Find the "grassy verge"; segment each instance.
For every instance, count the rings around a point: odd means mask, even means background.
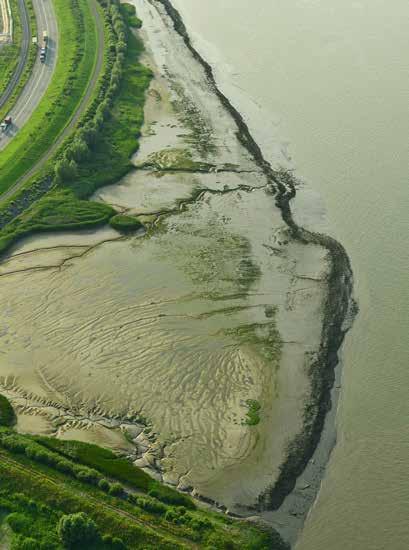
[[[246,522],[236,521],[220,514],[197,508],[191,499],[155,482],[157,494],[150,490],[151,479],[129,463],[124,467],[126,461],[97,446],[18,434],[9,428],[0,427],[0,520],[8,525],[13,549],[63,549],[62,524],[75,522],[77,531],[82,528],[79,544],[64,544],[66,548],[124,549],[195,548],[242,550],[287,550],[286,546],[274,530],[266,530]],[[87,530],[85,524],[66,516],[78,513],[87,513],[86,523],[92,522],[91,530]],[[182,505],[167,498],[171,493],[184,499]],[[133,491],[135,475],[139,476],[137,484],[138,492]]]
[[[32,72],[38,53],[37,45],[33,44],[30,44],[28,58],[22,75],[19,82],[8,100],[0,110],[0,120],[4,118],[13,106],[27,83]],[[32,37],[37,36],[37,23],[32,0],[25,0],[29,17],[30,28]],[[1,60],[2,51],[0,48],[0,96],[6,85],[2,89],[1,84],[4,74],[2,73]],[[7,82],[13,74],[17,64],[16,61],[14,68],[7,76]],[[21,39],[21,26],[20,19],[18,19],[20,26],[20,41]],[[12,0],[13,4],[17,0]]]
[[[87,0],[73,0],[69,2],[62,0],[53,0],[59,28],[59,52],[57,66],[49,87],[41,102],[29,121],[2,153],[0,163],[0,193],[4,192],[38,160],[48,150],[69,121],[77,106],[83,96],[92,73],[97,49],[95,23],[91,15]]]

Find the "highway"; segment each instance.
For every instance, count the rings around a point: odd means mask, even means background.
[[[0,108],[7,102],[20,80],[23,73],[28,57],[31,40],[31,34],[29,22],[29,18],[25,2],[25,0],[18,0],[18,4],[21,17],[22,31],[22,41],[19,62],[15,71],[6,88],[0,98]]]
[[[103,66],[104,56],[104,22],[98,9],[97,0],[90,0],[90,6],[91,12],[95,20],[97,35],[97,55],[96,60],[90,80],[88,83],[85,93],[80,102],[77,108],[73,113],[71,118],[66,126],[52,145],[48,150],[32,167],[32,168],[21,177],[4,193],[0,196],[0,202],[4,201],[11,197],[28,179],[48,161],[57,150],[63,141],[74,129],[81,116],[85,112],[97,84]],[[44,2],[50,2],[50,0],[44,0]],[[1,140],[0,142],[0,151],[1,149]]]
[[[14,106],[8,114],[12,119],[12,125],[6,132],[0,135],[0,151],[6,147],[16,134],[25,124],[35,110],[42,98],[50,83],[57,59],[58,47],[58,31],[56,18],[53,6],[51,0],[33,0],[37,20],[38,38],[40,45],[43,31],[46,30],[49,36],[47,57],[45,63],[41,63],[38,55],[31,76]]]

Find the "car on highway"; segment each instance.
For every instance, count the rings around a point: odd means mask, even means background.
[[[10,117],[6,117],[0,125],[0,128],[2,132],[4,132],[11,126],[12,122],[12,118]]]

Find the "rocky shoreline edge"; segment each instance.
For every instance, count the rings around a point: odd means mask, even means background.
[[[214,92],[237,125],[237,138],[243,146],[252,156],[267,178],[275,197],[276,204],[281,211],[283,219],[290,231],[293,238],[301,243],[317,244],[327,250],[330,263],[327,297],[325,301],[322,337],[319,351],[310,369],[310,375],[312,387],[312,398],[305,408],[304,419],[304,429],[289,445],[286,459],[281,467],[279,476],[275,484],[264,491],[259,497],[258,511],[279,509],[286,497],[294,490],[298,477],[302,474],[312,457],[320,441],[326,417],[332,405],[331,394],[335,379],[335,369],[339,362],[339,351],[356,312],[356,305],[353,299],[353,274],[349,258],[343,246],[330,236],[310,231],[297,225],[291,211],[290,202],[297,195],[293,175],[276,172],[265,158],[259,146],[254,139],[244,119],[217,85],[211,65],[207,62],[193,46],[188,32],[181,16],[170,0],[149,0],[153,4],[161,4],[172,22],[175,30],[181,37],[194,58],[200,63]],[[204,498],[196,494],[195,497],[210,503],[210,499]],[[220,510],[225,508],[214,503]],[[312,501],[307,504],[310,508]]]

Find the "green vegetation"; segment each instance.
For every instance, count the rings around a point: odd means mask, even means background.
[[[96,523],[85,514],[81,512],[62,516],[58,524],[57,530],[60,540],[66,548],[72,549],[84,547],[84,543],[88,546],[97,543],[99,539],[99,535]]]
[[[48,212],[50,201],[55,205],[60,201],[59,210],[63,210],[67,213],[74,203],[74,197],[81,199],[87,198],[100,186],[115,182],[131,169],[130,157],[139,147],[138,138],[143,121],[143,109],[145,98],[145,93],[151,78],[151,71],[139,64],[139,57],[143,49],[142,41],[129,31],[122,18],[122,12],[127,19],[133,11],[126,7],[118,8],[114,3],[109,10],[105,10],[106,34],[106,54],[105,67],[91,105],[81,121],[77,132],[64,145],[59,152],[57,161],[51,161],[46,171],[30,180],[17,198],[25,204],[35,203],[0,231],[0,251],[5,250],[16,238],[34,231],[53,229],[52,219],[47,216],[47,220],[43,220],[43,214]],[[77,214],[81,213],[81,219],[74,220],[77,227],[94,225],[105,222],[114,214],[113,210],[103,221],[101,215],[101,205],[90,201],[87,208],[76,209]],[[55,183],[52,190],[45,196],[37,200],[38,195],[36,191],[47,181],[54,179]],[[73,224],[62,224],[56,216],[54,229],[72,228]],[[12,213],[15,209],[15,202],[14,198],[6,207]]]
[[[35,437],[36,441],[48,448],[59,453],[65,457],[79,463],[84,464],[101,472],[108,477],[114,478],[136,489],[144,491],[164,502],[189,508],[194,507],[192,500],[186,496],[158,483],[142,470],[133,466],[129,461],[116,455],[111,451],[89,443],[74,441],[67,441],[44,437]]]
[[[55,451],[67,458],[76,462],[84,464],[101,472],[105,475],[126,483],[137,489],[148,491],[150,482],[153,481],[150,476],[140,469],[136,468],[127,460],[116,455],[111,451],[100,447],[96,445],[77,441],[66,441],[47,437],[39,436],[34,439],[52,451]]]
[[[179,148],[168,148],[151,154],[146,161],[137,168],[171,171],[186,171],[199,172],[197,171],[208,172],[213,171],[216,165],[207,163],[194,161],[191,154],[188,150]]]
[[[74,0],[70,3],[63,0],[53,0],[54,6],[59,24],[59,55],[56,69],[49,87],[40,104],[28,122],[2,153],[0,164],[0,193],[4,192],[38,160],[49,149],[68,122],[84,94],[93,70],[97,48],[96,39],[95,23],[86,0]]]
[[[284,550],[288,548],[275,531],[264,529],[243,521],[237,522],[226,516],[198,508],[190,498],[158,483],[129,463],[103,448],[74,441],[61,441],[50,438],[21,435],[6,427],[0,427],[0,522],[7,525],[13,549],[98,549],[172,549],[193,547],[210,549],[253,550]]]
[[[17,18],[14,19],[14,29],[16,44],[11,45],[4,48],[0,48],[0,95],[3,93],[6,86],[17,66],[17,61],[16,59],[13,68],[11,67],[12,63],[10,63],[13,58],[13,48],[19,43],[18,50],[20,49],[21,35],[22,32],[19,11],[17,7],[17,0],[11,0],[11,4],[12,12],[17,11]],[[4,118],[15,103],[27,83],[33,69],[37,57],[38,51],[37,45],[30,43],[29,52],[27,61],[20,79],[12,94],[8,100],[0,110],[0,120]],[[28,13],[31,36],[33,37],[37,35],[37,23],[32,0],[25,0]],[[2,73],[2,59],[8,67],[3,67],[7,73]]]
[[[260,421],[260,414],[261,406],[260,404],[257,400],[249,399],[246,402],[248,409],[244,423],[250,426],[252,426],[257,425]]]
[[[129,26],[138,29],[142,27],[142,22],[136,15],[136,10],[135,6],[132,5],[127,3],[123,3],[121,7],[122,11],[123,14],[127,21]]]
[[[10,426],[14,424],[15,420],[15,416],[14,411],[10,403],[6,397],[0,394],[0,426]]]
[[[126,49],[117,52],[121,65],[120,71],[121,76],[114,95],[115,99],[108,113],[103,122],[98,128],[97,140],[91,143],[89,157],[78,165],[77,175],[73,181],[66,184],[81,198],[87,198],[98,188],[104,185],[115,183],[133,167],[129,159],[139,148],[138,138],[143,124],[144,116],[145,93],[149,86],[152,75],[151,71],[139,62],[139,58],[143,50],[143,45],[140,39],[127,28],[128,22],[128,9],[121,4],[120,10],[114,5],[110,10],[118,9],[115,13],[116,19],[120,17],[126,21],[125,30]],[[89,130],[89,125],[85,124],[82,129]]]
[[[101,225],[106,224],[111,217],[115,212],[110,206],[100,203],[91,203],[87,201],[77,199],[73,193],[67,189],[59,189],[47,195],[37,202],[29,209],[20,216],[7,225],[0,233],[0,250],[8,247],[16,238],[36,232],[45,231],[84,229]]]
[[[124,215],[119,214],[114,216],[110,219],[110,224],[113,228],[117,230],[125,233],[134,231],[139,228],[143,227],[142,223],[135,217]]]

